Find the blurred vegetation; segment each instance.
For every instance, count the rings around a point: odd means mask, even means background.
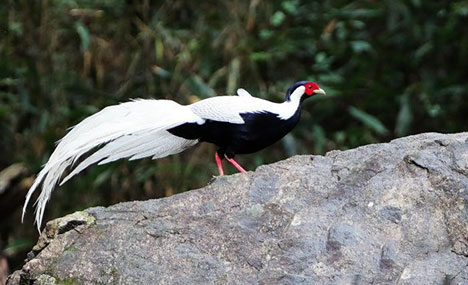
[[[45,0],[39,1],[7,0],[0,7],[0,121],[1,145],[0,169],[21,161],[36,174],[53,151],[55,142],[65,134],[68,128],[105,106],[135,98],[167,98],[186,104],[215,95],[233,94],[238,87],[244,87],[254,95],[274,101],[281,101],[289,85],[298,80],[314,80],[326,91],[328,96],[314,98],[306,102],[300,125],[282,141],[264,151],[238,159],[250,170],[261,164],[273,162],[295,154],[322,154],[331,149],[346,149],[369,143],[384,142],[396,137],[430,131],[455,132],[466,130],[468,107],[467,93],[468,63],[468,1],[424,1],[420,0],[348,1],[333,0],[317,1],[282,0],[214,1]],[[102,166],[94,166],[56,191],[46,212],[45,221],[92,206],[113,204],[122,201],[162,197],[205,185],[217,172],[213,159],[215,148],[210,145],[201,145],[184,153],[155,161],[149,159],[133,162],[122,161]],[[31,208],[24,225],[20,225],[19,209],[9,216],[1,218],[0,254],[8,256],[12,270],[18,267],[37,237],[32,221]],[[235,171],[226,165],[229,174]]]

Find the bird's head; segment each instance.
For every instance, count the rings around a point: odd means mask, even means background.
[[[289,101],[300,100],[301,102],[308,98],[314,96],[312,95],[320,94],[324,95],[326,94],[324,90],[320,88],[318,84],[314,82],[302,81],[298,82],[297,82],[290,86],[286,94],[286,100]]]

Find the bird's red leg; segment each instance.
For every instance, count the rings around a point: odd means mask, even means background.
[[[218,170],[220,174],[220,176],[223,176],[224,174],[223,166],[222,165],[222,161],[219,156],[217,152],[215,154],[215,159],[218,169]]]
[[[229,157],[225,156],[226,160],[234,166],[239,172],[244,173],[247,171],[238,163],[232,158],[227,158]]]

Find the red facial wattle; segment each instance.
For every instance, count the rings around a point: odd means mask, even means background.
[[[305,84],[304,83],[305,91],[306,95],[310,96],[314,94],[314,91],[320,89],[320,87],[314,82],[309,82]]]

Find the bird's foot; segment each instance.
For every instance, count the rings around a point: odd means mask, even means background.
[[[230,163],[241,173],[246,173],[246,170],[238,163],[232,158],[227,158],[229,157],[225,156],[226,160]]]
[[[223,176],[224,175],[223,164],[222,166],[222,161],[217,152],[215,154],[215,159],[218,169],[218,170],[220,174],[220,176]]]

